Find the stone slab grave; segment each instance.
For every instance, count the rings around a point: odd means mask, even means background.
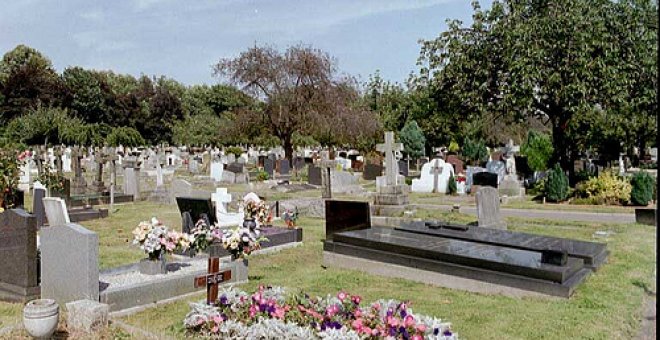
[[[447,164],[443,159],[436,158],[430,162],[423,165],[421,171],[421,177],[418,179],[413,179],[411,187],[411,191],[415,192],[438,193],[447,193],[448,189],[448,184],[450,176],[454,175],[454,170],[451,164]]]
[[[228,164],[223,174],[224,177],[223,182],[226,183],[234,184],[234,183],[238,184],[249,183],[249,176],[244,164],[240,163],[234,162],[229,164]],[[225,174],[229,175],[229,173],[233,174],[233,182],[231,179],[232,176],[227,177]]]
[[[48,222],[48,224],[52,226],[63,225],[67,224],[71,222],[66,205],[65,201],[59,198],[51,197],[46,197],[42,199],[42,200]]]
[[[324,264],[367,272],[372,274],[402,278],[450,288],[490,294],[494,293],[512,296],[552,296],[569,298],[576,288],[591,272],[582,258],[573,257],[553,250],[533,251],[438,235],[425,234],[371,225],[364,212],[349,214],[352,210],[346,207],[351,201],[335,206],[329,201],[326,206],[326,239],[324,243]],[[337,222],[332,218],[343,211],[354,218],[345,217]],[[354,208],[364,210],[364,205]]]
[[[55,225],[41,230],[41,297],[54,299],[61,305],[73,301],[84,299],[99,301],[99,274],[98,251],[99,239],[96,233],[88,230],[78,224],[68,223],[69,224]]]
[[[0,269],[0,301],[19,302],[26,302],[40,296],[38,260],[37,255],[37,222],[35,216],[21,209],[10,209],[0,213]]]
[[[332,193],[352,193],[363,192],[362,187],[358,183],[358,178],[353,174],[349,172],[345,171],[337,171],[331,170],[331,187]]]
[[[503,219],[500,212],[500,199],[497,189],[489,187],[482,187],[477,192],[475,196],[478,221],[478,225],[482,227],[507,230],[507,224]]]
[[[582,259],[586,267],[595,271],[605,264],[609,255],[606,244],[540,235],[487,228],[450,223],[439,221],[416,221],[403,223],[394,229],[410,232],[459,240],[471,241],[486,244],[539,252],[550,251],[567,252],[567,256]]]
[[[399,160],[398,163],[399,174],[405,177],[407,177],[409,174],[409,169],[408,162],[407,162],[403,160]]]

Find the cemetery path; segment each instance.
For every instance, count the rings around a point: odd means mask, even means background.
[[[514,217],[527,218],[546,219],[590,222],[613,223],[635,223],[635,215],[623,213],[600,213],[576,211],[564,211],[542,210],[527,209],[501,208],[500,211],[503,217]],[[414,204],[414,207],[426,209],[443,209],[447,211],[451,211],[453,206],[447,205],[419,204]],[[461,206],[460,212],[466,214],[471,214],[476,215],[476,207],[472,206]]]

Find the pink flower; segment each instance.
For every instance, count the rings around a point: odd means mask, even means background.
[[[390,316],[389,315],[386,319],[387,324],[393,327],[397,327],[399,324],[399,320],[394,317]]]
[[[355,330],[359,331],[363,328],[362,319],[357,319],[352,322],[352,326]]]
[[[213,317],[213,321],[217,324],[219,324],[223,322],[223,320],[221,316],[220,315],[216,315],[214,316]]]
[[[367,326],[366,326],[362,328],[363,333],[369,335],[371,335],[374,330],[373,330]]]
[[[200,318],[197,319],[197,325],[201,325],[205,323],[205,320],[204,319],[200,317]]]
[[[372,306],[372,308],[378,311],[381,309],[381,305],[378,303],[374,303]]]
[[[377,326],[377,328],[371,330],[371,334],[372,336],[376,336],[380,334],[381,332],[381,326]]]
[[[355,310],[354,315],[356,317],[360,317],[362,316],[362,312],[359,308]]]
[[[211,330],[212,333],[217,333],[219,331],[219,327],[218,326],[214,326]]]
[[[361,300],[361,297],[359,296],[352,296],[352,301],[356,304],[360,304]]]
[[[275,311],[273,314],[274,317],[280,319],[284,319],[285,315],[285,309],[278,307],[277,308],[276,306]]]
[[[423,337],[420,335],[417,334],[413,336],[412,339],[413,340],[423,340]]]
[[[343,302],[346,299],[347,295],[346,293],[342,291],[343,292],[339,292],[337,296],[339,300]]]
[[[427,329],[425,324],[424,324],[421,323],[416,326],[416,330],[421,333],[425,333]]]
[[[332,305],[326,308],[326,315],[330,317],[331,317],[338,313],[339,311],[339,309],[337,305],[335,304],[336,305]]]
[[[257,312],[257,308],[254,304],[250,306],[249,310],[249,314],[250,318],[254,318]]]
[[[413,317],[411,315],[407,315],[404,319],[404,326],[406,327],[410,327],[415,325],[415,321]]]

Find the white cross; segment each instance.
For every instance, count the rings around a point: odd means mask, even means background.
[[[394,143],[394,133],[391,131],[387,131],[385,134],[385,144],[377,144],[377,151],[385,153],[386,163],[386,184],[389,186],[393,186],[397,185],[398,171],[398,166],[397,162],[396,153],[402,151],[403,147],[402,143]]]
[[[227,213],[227,204],[231,202],[232,198],[230,194],[228,194],[227,188],[217,188],[215,193],[211,194],[211,200],[215,203],[216,207],[216,212],[223,213]]]

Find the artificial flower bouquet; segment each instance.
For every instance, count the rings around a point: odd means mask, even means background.
[[[191,234],[191,248],[200,251],[204,251],[214,242],[219,242],[223,248],[229,251],[234,259],[244,258],[254,251],[260,249],[260,243],[268,240],[264,237],[260,236],[260,229],[258,225],[253,229],[240,226],[234,228],[224,229],[214,224],[210,226],[201,218],[196,224]]]
[[[272,222],[272,215],[269,208],[264,201],[248,200],[245,204],[244,210],[245,214],[245,219],[254,219],[257,223],[258,226],[267,225]]]
[[[148,256],[150,260],[155,261],[159,259],[165,254],[170,254],[176,250],[185,250],[189,248],[194,239],[191,235],[171,230],[155,217],[148,221],[142,221],[133,231],[134,239],[133,244],[138,245]]]

